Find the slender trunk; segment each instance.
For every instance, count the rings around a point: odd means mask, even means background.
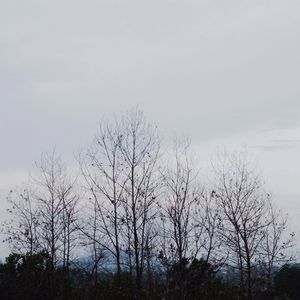
[[[55,236],[54,221],[54,217],[52,213],[51,220],[51,268],[53,272],[54,270],[55,254]]]
[[[251,259],[249,251],[249,249],[247,241],[246,240],[245,247],[246,252],[247,270],[247,298],[248,300],[252,300],[252,284],[251,267]]]
[[[117,271],[117,279],[118,285],[120,282],[121,271],[120,258],[119,239],[118,233],[117,216],[117,208],[115,203],[114,206],[114,222],[115,240],[116,255]]]
[[[251,269],[251,265],[249,261],[247,259],[247,298],[248,300],[252,300],[252,286]]]
[[[94,214],[94,219],[93,238],[93,242],[94,260],[94,284],[96,287],[98,280],[98,257],[97,253],[96,238],[97,225],[96,220],[96,203],[95,201]]]
[[[115,171],[115,162],[114,160],[113,169],[113,194],[114,218],[114,225],[115,245],[116,254],[117,274],[117,281],[119,285],[120,283],[121,270],[120,259],[119,238],[118,225],[118,219],[117,203],[116,188]]]
[[[240,295],[241,299],[244,299],[244,291],[245,287],[244,280],[244,269],[243,265],[241,249],[239,236],[237,234],[238,251],[238,260],[240,275]]]
[[[148,286],[150,294],[151,296],[153,293],[153,279],[151,265],[151,261],[150,248],[148,244],[147,249],[147,266],[148,282]]]
[[[139,246],[138,239],[137,226],[137,222],[135,212],[135,206],[133,206],[133,221],[134,239],[134,243],[135,261],[136,277],[136,281],[137,289],[140,290],[141,284],[141,276],[139,258]]]
[[[135,262],[136,280],[137,296],[138,300],[140,298],[141,282],[141,276],[142,276],[140,268],[139,255],[139,247],[138,232],[137,227],[136,208],[135,193],[134,188],[135,190],[134,182],[135,184],[134,175],[135,170],[134,167],[135,162],[134,155],[133,154],[133,158],[131,170],[131,200],[133,224],[133,230],[134,246]]]
[[[70,224],[70,219],[68,219],[68,223],[67,236],[67,245],[66,262],[66,266],[67,276],[69,276],[69,271],[70,257],[71,245],[71,241]]]

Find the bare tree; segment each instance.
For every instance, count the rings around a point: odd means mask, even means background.
[[[192,248],[198,233],[195,232],[196,225],[194,216],[196,203],[200,200],[200,193],[197,178],[198,173],[195,168],[189,152],[190,141],[186,140],[176,140],[173,153],[172,153],[167,167],[161,173],[165,200],[162,206],[162,214],[161,216],[164,220],[163,226],[164,240],[163,246],[164,257],[170,260],[179,261],[188,256],[196,255],[196,250]],[[168,237],[166,242],[166,237]]]
[[[7,210],[11,217],[9,220],[4,222],[3,232],[6,236],[5,241],[9,243],[12,248],[14,252],[24,254],[24,253],[32,255],[40,250],[40,243],[38,234],[39,218],[39,213],[36,208],[36,204],[28,187],[21,189],[17,189],[15,192],[11,190],[7,198],[9,206]]]
[[[221,267],[224,263],[226,259],[226,254],[222,248],[222,243],[218,236],[218,231],[222,224],[222,213],[219,212],[219,209],[214,200],[214,194],[206,191],[202,191],[201,196],[197,200],[195,204],[195,212],[193,216],[195,224],[195,236],[194,240],[195,246],[195,256],[199,256],[208,263],[209,262],[214,264],[215,268]]]
[[[75,181],[67,174],[67,170],[59,156],[54,151],[50,154],[42,155],[41,161],[37,163],[35,171],[28,184],[29,188],[22,190],[15,198],[12,192],[8,198],[10,206],[9,211],[13,217],[12,221],[8,225],[7,230],[8,240],[21,254],[32,255],[40,251],[48,251],[50,258],[50,268],[49,276],[50,292],[54,294],[55,278],[54,273],[59,263],[63,265],[65,277],[68,280],[71,259],[77,245],[76,222],[78,210],[77,209],[79,197],[75,188]],[[64,292],[67,299],[69,291],[68,285],[64,285]]]
[[[275,209],[271,201],[267,204],[269,205],[267,218],[270,220],[269,224],[263,231],[263,238],[260,244],[259,251],[259,261],[261,269],[262,274],[266,279],[270,300],[273,296],[273,279],[274,275],[280,266],[293,260],[293,256],[290,249],[294,246],[294,239],[295,233],[286,233],[287,227],[287,220],[286,216],[283,216],[281,211]]]
[[[267,217],[269,200],[268,195],[263,188],[263,183],[255,169],[251,167],[251,163],[245,154],[234,154],[230,155],[225,153],[224,158],[219,166],[214,166],[217,181],[215,188],[212,193],[219,207],[219,211],[223,213],[222,220],[222,224],[219,231],[219,236],[229,253],[229,261],[233,266],[237,267],[240,273],[240,281],[241,291],[246,291],[247,299],[253,299],[253,289],[254,283],[253,276],[255,268],[258,264],[258,250],[263,239],[263,231],[270,225],[271,221]]]
[[[84,267],[86,269],[87,273],[92,275],[94,285],[97,285],[99,276],[99,272],[105,257],[105,251],[107,250],[107,246],[102,246],[106,244],[107,236],[102,232],[101,227],[101,218],[99,217],[99,213],[97,201],[96,197],[89,197],[89,204],[87,207],[89,211],[82,214],[83,219],[78,222],[77,227],[81,234],[80,238],[81,242],[81,246],[83,246],[84,252],[90,254],[91,260],[87,261]]]
[[[137,289],[140,290],[142,279],[145,260],[145,248],[147,241],[147,234],[156,215],[155,206],[157,202],[157,190],[159,183],[156,176],[157,170],[157,163],[159,155],[160,143],[156,128],[146,123],[142,111],[134,110],[124,115],[120,124],[123,130],[122,142],[120,146],[121,151],[124,162],[124,170],[127,178],[126,187],[126,196],[124,200],[124,208],[126,213],[127,237],[128,250],[133,252]]]
[[[63,200],[57,193],[62,175],[63,169],[61,162],[55,155],[54,150],[50,155],[46,154],[42,155],[42,160],[38,163],[36,163],[37,173],[34,179],[35,186],[34,195],[36,199],[38,208],[40,211],[40,217],[41,227],[39,233],[41,236],[42,247],[48,251],[51,258],[52,269],[54,270],[58,259],[58,252],[63,231],[61,224],[61,220],[63,208]]]
[[[100,124],[100,129],[95,138],[93,145],[89,148],[81,159],[81,168],[83,176],[88,187],[89,192],[94,200],[94,203],[97,216],[101,221],[99,224],[99,228],[105,237],[98,241],[115,259],[117,271],[117,277],[120,278],[121,268],[121,228],[125,220],[123,215],[124,213],[122,202],[124,198],[125,189],[125,185],[127,178],[124,174],[124,164],[120,147],[122,140],[122,134],[119,125],[116,123]]]
[[[32,180],[32,188],[31,196],[35,202],[35,208],[38,212],[38,234],[40,246],[49,253],[51,260],[51,267],[53,271],[56,267],[59,260],[67,269],[70,262],[71,251],[74,249],[76,236],[75,220],[77,211],[78,197],[75,187],[75,181],[67,174],[67,170],[60,157],[53,150],[51,154],[43,154],[40,162],[36,163],[36,168]]]
[[[159,151],[159,139],[155,128],[146,123],[142,113],[136,109],[123,115],[121,119],[111,123],[101,123],[99,132],[93,144],[81,158],[81,168],[88,192],[94,201],[97,215],[97,224],[102,239],[97,241],[105,250],[113,256],[115,260],[117,277],[119,277],[123,266],[128,263],[130,273],[134,270],[138,290],[141,284],[146,255],[145,253],[146,245],[149,241],[152,230],[151,224],[155,217],[156,191],[158,184],[155,174]]]
[[[62,259],[63,267],[66,271],[67,275],[69,274],[69,269],[71,258],[73,258],[71,255],[77,246],[78,236],[78,229],[76,223],[79,213],[78,209],[79,197],[78,193],[75,189],[75,181],[68,177],[66,173],[64,172],[57,190],[58,197],[62,203],[62,214],[61,218],[62,234],[61,240],[62,246]]]

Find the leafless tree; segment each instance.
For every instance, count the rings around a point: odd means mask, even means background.
[[[36,208],[39,212],[39,220],[38,234],[41,247],[49,253],[51,260],[51,266],[54,271],[58,262],[62,262],[67,269],[70,262],[70,255],[75,246],[76,235],[75,220],[77,211],[78,197],[75,187],[75,182],[68,174],[66,168],[61,159],[53,150],[51,154],[43,154],[41,158],[40,162],[36,163],[36,168],[32,178],[32,196],[35,200]]]
[[[190,155],[189,150],[190,142],[185,139],[183,140],[176,140],[174,148],[170,156],[168,165],[165,169],[161,171],[162,182],[164,187],[164,204],[162,204],[162,213],[161,217],[164,221],[162,225],[163,227],[162,231],[164,235],[163,252],[164,257],[170,260],[179,261],[188,256],[196,255],[195,250],[191,248],[199,234],[200,227],[195,233],[196,226],[194,216],[196,204],[200,199],[200,193],[197,178],[198,173]]]
[[[7,198],[9,206],[7,210],[10,215],[10,219],[4,222],[3,231],[6,237],[5,241],[9,243],[12,248],[14,252],[20,253],[24,253],[32,255],[40,250],[40,243],[38,234],[39,218],[39,213],[36,208],[36,204],[28,187],[21,189],[17,188],[15,192],[11,190]]]
[[[133,110],[124,115],[120,124],[123,131],[122,140],[120,147],[124,164],[125,175],[127,179],[126,186],[126,195],[124,199],[124,205],[128,237],[127,243],[129,251],[133,253],[136,282],[138,290],[140,289],[142,280],[145,260],[145,249],[147,241],[147,235],[156,216],[155,206],[157,202],[157,189],[159,185],[157,174],[157,164],[159,155],[160,143],[156,129],[145,121],[143,114],[137,110]]]
[[[122,202],[124,198],[125,189],[125,185],[127,178],[124,174],[124,164],[120,147],[122,140],[122,134],[119,126],[117,122],[105,124],[105,123],[100,124],[100,130],[96,136],[93,145],[81,156],[81,168],[83,176],[88,187],[89,192],[94,200],[96,213],[101,222],[97,221],[99,229],[105,237],[98,241],[107,251],[114,256],[117,270],[117,277],[119,278],[121,271],[121,241],[120,243],[121,228],[125,222]]]
[[[219,236],[229,253],[229,262],[238,268],[240,275],[240,281],[241,291],[246,291],[247,299],[253,299],[253,287],[254,283],[253,276],[254,270],[258,263],[257,259],[259,251],[258,250],[263,239],[263,232],[271,223],[270,219],[266,218],[269,209],[268,205],[269,201],[268,195],[263,188],[263,183],[256,171],[252,166],[246,154],[229,154],[225,153],[224,157],[219,166],[214,166],[217,181],[215,188],[212,193],[219,207],[219,211],[223,213],[222,220],[222,224],[219,231]]]
[[[195,246],[195,256],[199,256],[208,263],[214,264],[215,268],[221,267],[224,263],[226,259],[226,254],[222,248],[222,243],[218,236],[218,231],[222,224],[222,213],[219,212],[219,208],[216,204],[214,200],[214,194],[208,191],[203,190],[200,197],[195,203],[195,212],[193,215],[195,226],[195,236],[194,240]]]
[[[151,224],[155,217],[154,206],[157,200],[155,194],[158,182],[155,176],[159,150],[159,139],[155,128],[147,124],[142,113],[137,110],[132,110],[113,122],[109,123],[101,123],[100,130],[95,139],[94,144],[81,157],[81,168],[88,192],[94,201],[97,214],[97,225],[101,233],[102,238],[98,243],[115,258],[118,277],[124,265],[128,264],[130,271],[135,273],[138,290],[141,284],[146,255],[145,250],[147,241],[149,242],[151,230]]]
[[[78,212],[79,197],[78,192],[75,188],[75,181],[68,177],[64,170],[60,183],[57,189],[58,198],[59,198],[62,204],[62,213],[61,218],[62,234],[61,238],[62,248],[62,261],[63,267],[66,271],[67,274],[69,274],[70,261],[72,257],[72,253],[78,245],[78,229],[76,223],[78,219],[79,211]]]
[[[49,253],[51,260],[51,269],[53,272],[60,261],[68,276],[71,257],[77,243],[76,225],[75,225],[78,212],[78,205],[79,197],[76,190],[75,182],[67,172],[66,168],[59,156],[54,151],[50,154],[42,155],[41,161],[37,163],[35,170],[29,181],[28,188],[16,193],[11,192],[8,199],[10,205],[9,212],[12,216],[12,220],[8,222],[6,228],[7,240],[21,253],[33,254],[39,251],[45,250]]]
[[[40,231],[42,247],[48,251],[51,258],[52,269],[54,269],[57,262],[59,245],[63,230],[61,224],[61,219],[63,207],[63,200],[58,195],[57,190],[59,186],[59,180],[62,174],[62,168],[61,163],[57,158],[54,151],[49,155],[47,154],[43,155],[40,162],[36,164],[36,174],[34,177],[35,190],[34,188],[34,196],[37,202],[38,209],[40,210],[40,218],[41,226]]]
[[[87,253],[91,258],[91,260],[88,260],[85,265],[84,268],[87,273],[92,275],[94,286],[98,283],[99,272],[105,257],[105,251],[107,250],[107,246],[102,246],[106,244],[107,236],[102,232],[101,227],[101,218],[99,217],[99,213],[97,201],[97,198],[93,197],[89,197],[87,205],[88,211],[85,211],[82,215],[82,219],[76,223],[80,234],[81,246],[83,246],[84,253]]]
[[[294,232],[287,233],[287,218],[283,215],[281,211],[275,209],[271,201],[268,204],[268,213],[266,217],[270,221],[267,227],[263,231],[263,238],[260,244],[259,251],[259,261],[261,269],[262,274],[266,279],[268,289],[270,298],[272,298],[273,294],[273,278],[276,271],[280,266],[293,260],[293,254],[291,251],[294,244],[294,239],[295,235]]]

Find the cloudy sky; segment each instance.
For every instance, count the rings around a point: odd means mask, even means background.
[[[256,158],[276,202],[283,209],[288,212],[292,223],[300,224],[300,17],[300,2],[296,0],[253,0],[249,1],[231,0],[119,0],[52,0],[0,1],[0,130],[1,144],[0,167],[0,201],[2,210],[5,206],[5,196],[8,190],[26,179],[28,171],[41,154],[56,145],[58,150],[68,161],[83,146],[90,142],[100,119],[136,106],[143,109],[148,119],[157,124],[165,136],[178,132],[190,136],[201,161],[205,165],[219,146],[237,149],[245,145]]]

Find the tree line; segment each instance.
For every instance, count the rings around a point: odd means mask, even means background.
[[[287,219],[273,204],[271,195],[264,189],[264,182],[251,159],[247,153],[224,153],[212,163],[213,177],[208,185],[201,183],[201,174],[197,161],[191,153],[191,146],[188,139],[175,139],[172,147],[163,147],[157,127],[148,123],[141,111],[132,110],[111,121],[101,123],[92,143],[77,155],[79,173],[70,171],[56,152],[42,155],[27,185],[10,192],[8,196],[10,218],[4,222],[2,230],[12,252],[1,266],[0,275],[0,292],[8,299],[248,299],[273,299],[276,295],[276,274],[293,259],[291,253],[295,234],[287,232]]]

